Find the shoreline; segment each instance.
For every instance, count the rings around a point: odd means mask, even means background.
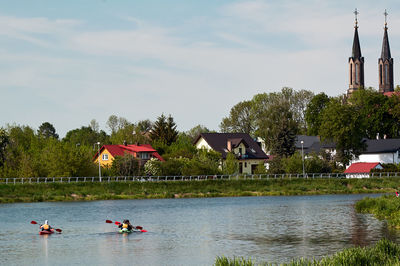
[[[0,184],[0,203],[37,202],[79,201],[133,199],[191,198],[220,197],[259,196],[283,196],[306,195],[347,194],[365,194],[394,193],[399,187],[399,178],[376,178],[372,179],[279,179],[257,180],[217,180],[195,181],[126,182],[94,183],[89,182],[71,183],[46,183]]]

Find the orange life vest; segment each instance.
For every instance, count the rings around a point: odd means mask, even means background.
[[[122,228],[126,228],[127,229],[128,228],[128,224],[126,224],[124,223],[122,227]]]
[[[50,226],[48,224],[44,224],[43,226],[42,224],[42,228],[45,230],[49,230]]]

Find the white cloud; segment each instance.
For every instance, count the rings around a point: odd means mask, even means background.
[[[347,60],[351,52],[354,18],[351,10],[327,2],[311,1],[314,5],[306,5],[291,1],[243,1],[230,4],[220,9],[219,17],[199,17],[203,23],[196,26],[207,33],[186,35],[187,29],[197,18],[192,19],[188,25],[165,26],[139,18],[119,16],[125,22],[132,23],[132,27],[110,27],[106,30],[89,28],[91,21],[75,20],[54,20],[46,18],[23,18],[0,16],[0,22],[5,26],[0,29],[0,39],[17,44],[16,48],[2,47],[0,53],[0,79],[10,100],[2,107],[15,110],[0,123],[19,122],[30,117],[22,124],[39,123],[47,120],[58,121],[56,128],[63,134],[67,131],[86,124],[94,117],[101,123],[113,114],[125,117],[131,121],[149,118],[154,120],[160,113],[172,114],[176,120],[180,130],[186,130],[200,123],[216,130],[222,118],[227,115],[231,107],[240,101],[251,98],[255,93],[276,91],[285,86],[319,92],[323,90],[333,96],[345,93],[347,88]],[[373,86],[377,83],[376,62],[380,52],[382,36],[383,17],[364,6],[360,15],[360,36],[363,53],[366,59],[366,82]],[[393,55],[395,56],[400,28],[394,28],[400,21],[393,16],[389,18],[390,35]],[[28,44],[36,44],[38,49],[18,49],[18,45]],[[24,102],[32,112],[28,113],[23,107],[16,109],[17,101]],[[18,97],[8,88],[28,92]],[[45,108],[51,105],[51,110]]]

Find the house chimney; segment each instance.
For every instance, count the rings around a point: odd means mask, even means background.
[[[232,144],[231,140],[228,140],[227,143],[227,150],[230,152],[232,149]]]
[[[127,146],[127,141],[125,139],[123,142],[124,147],[125,146]]]

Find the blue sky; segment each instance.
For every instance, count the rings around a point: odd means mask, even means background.
[[[112,0],[26,1],[0,1],[0,76],[1,104],[0,127],[9,124],[29,125],[36,129],[43,121],[52,123],[62,138],[67,131],[87,125],[93,118],[98,121],[101,128],[107,131],[106,122],[110,115],[122,116],[132,122],[147,119],[154,121],[161,113],[173,115],[180,131],[185,131],[199,124],[217,130],[222,118],[228,115],[231,107],[241,101],[250,99],[257,93],[278,91],[285,86],[336,96],[345,93],[348,87],[348,59],[350,55],[354,29],[354,8],[359,10],[359,32],[362,52],[365,59],[365,86],[377,87],[377,62],[381,50],[384,20],[383,12],[387,8],[390,46],[395,65],[395,85],[400,84],[397,80],[397,56],[400,52],[400,19],[400,9],[396,1],[324,1],[320,0],[276,1],[171,0],[125,1]]]

